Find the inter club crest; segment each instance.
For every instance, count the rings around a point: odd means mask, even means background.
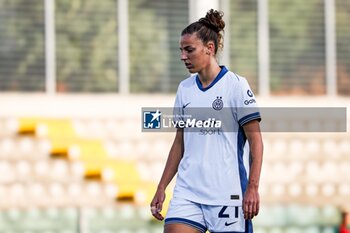
[[[217,110],[218,111],[222,109],[223,107],[223,105],[222,96],[217,96],[215,100],[213,101],[212,105],[213,109]]]

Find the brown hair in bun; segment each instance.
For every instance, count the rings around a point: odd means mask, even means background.
[[[201,18],[197,21],[189,25],[182,31],[181,35],[197,33],[197,37],[202,40],[204,44],[208,43],[209,41],[213,41],[215,46],[215,55],[217,52],[218,48],[222,49],[223,47],[223,37],[222,32],[224,31],[225,23],[223,20],[223,12],[211,9],[207,13],[205,17]]]

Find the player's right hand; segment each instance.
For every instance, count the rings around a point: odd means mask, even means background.
[[[156,192],[150,205],[152,215],[158,220],[162,221],[164,218],[161,214],[163,203],[165,199],[165,190],[158,188]]]

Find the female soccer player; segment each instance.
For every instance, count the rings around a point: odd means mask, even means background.
[[[252,226],[251,219],[259,213],[259,195],[258,191],[263,152],[263,146],[259,123],[260,117],[254,96],[245,78],[227,70],[226,66],[219,66],[217,59],[217,51],[223,47],[223,38],[222,33],[225,26],[222,12],[211,9],[204,17],[186,27],[182,32],[180,40],[181,60],[192,75],[180,83],[175,102],[175,107],[186,111],[191,108],[204,108],[219,112],[226,109],[233,124],[233,130],[208,133],[187,128],[178,128],[173,144],[170,150],[164,171],[151,204],[151,212],[156,219],[161,220],[165,219],[160,213],[165,197],[165,189],[178,172],[173,195],[165,220],[164,233],[195,233],[208,231],[213,232],[252,232]],[[243,156],[249,156],[249,166],[245,165]]]

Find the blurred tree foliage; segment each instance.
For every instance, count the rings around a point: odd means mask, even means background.
[[[257,21],[257,0],[236,0],[234,1],[230,1],[229,23],[230,39],[230,69],[234,72],[247,78],[248,82],[255,93],[258,93],[258,63],[257,58],[258,54],[257,39],[258,34]]]
[[[58,89],[62,92],[118,92],[118,58],[118,43],[118,29],[117,0],[94,1],[90,0],[55,0],[57,79]],[[271,69],[271,85],[273,93],[325,94],[325,57],[324,0],[269,0],[270,53]],[[178,41],[181,30],[188,24],[188,0],[167,1],[163,0],[129,0],[130,66],[130,85],[132,93],[147,92],[174,92],[179,82],[186,77],[187,73],[179,59]],[[0,90],[43,91],[45,87],[44,0],[0,0]],[[230,34],[230,69],[248,78],[253,88],[258,90],[257,39],[257,0],[230,0],[230,18],[228,22]],[[337,57],[339,93],[350,94],[350,30],[348,26],[350,19],[350,3],[346,0],[336,0],[337,40]]]
[[[56,0],[56,35],[57,73],[58,87],[59,91],[78,92],[117,92],[117,60],[118,56],[117,11],[116,0],[95,1],[91,0]]]
[[[44,10],[43,1],[13,0],[1,0],[0,3],[0,90],[4,91],[44,91],[45,82],[44,47]]]
[[[157,14],[157,8],[151,8],[147,2],[143,0],[136,0],[132,1],[129,1],[129,13],[130,45],[130,64],[131,86],[131,92],[152,92],[159,91],[162,80],[166,80],[167,71],[167,67],[170,55],[167,47],[168,45],[167,22],[161,15]]]
[[[269,0],[269,7],[270,45],[270,54],[271,70],[270,74],[272,89],[272,93],[291,94],[325,94],[325,41],[324,0],[311,0],[307,1],[299,0]]]
[[[350,19],[350,1],[342,0],[336,0],[336,8],[337,12],[336,16],[337,26],[336,30],[337,42],[337,65],[338,87],[338,93],[344,95],[350,95],[350,29],[349,25]]]
[[[130,54],[131,92],[175,92],[180,81],[185,78],[188,74],[180,60],[179,45],[179,40],[182,29],[188,24],[188,0],[167,1],[161,0],[134,0],[129,2]]]

